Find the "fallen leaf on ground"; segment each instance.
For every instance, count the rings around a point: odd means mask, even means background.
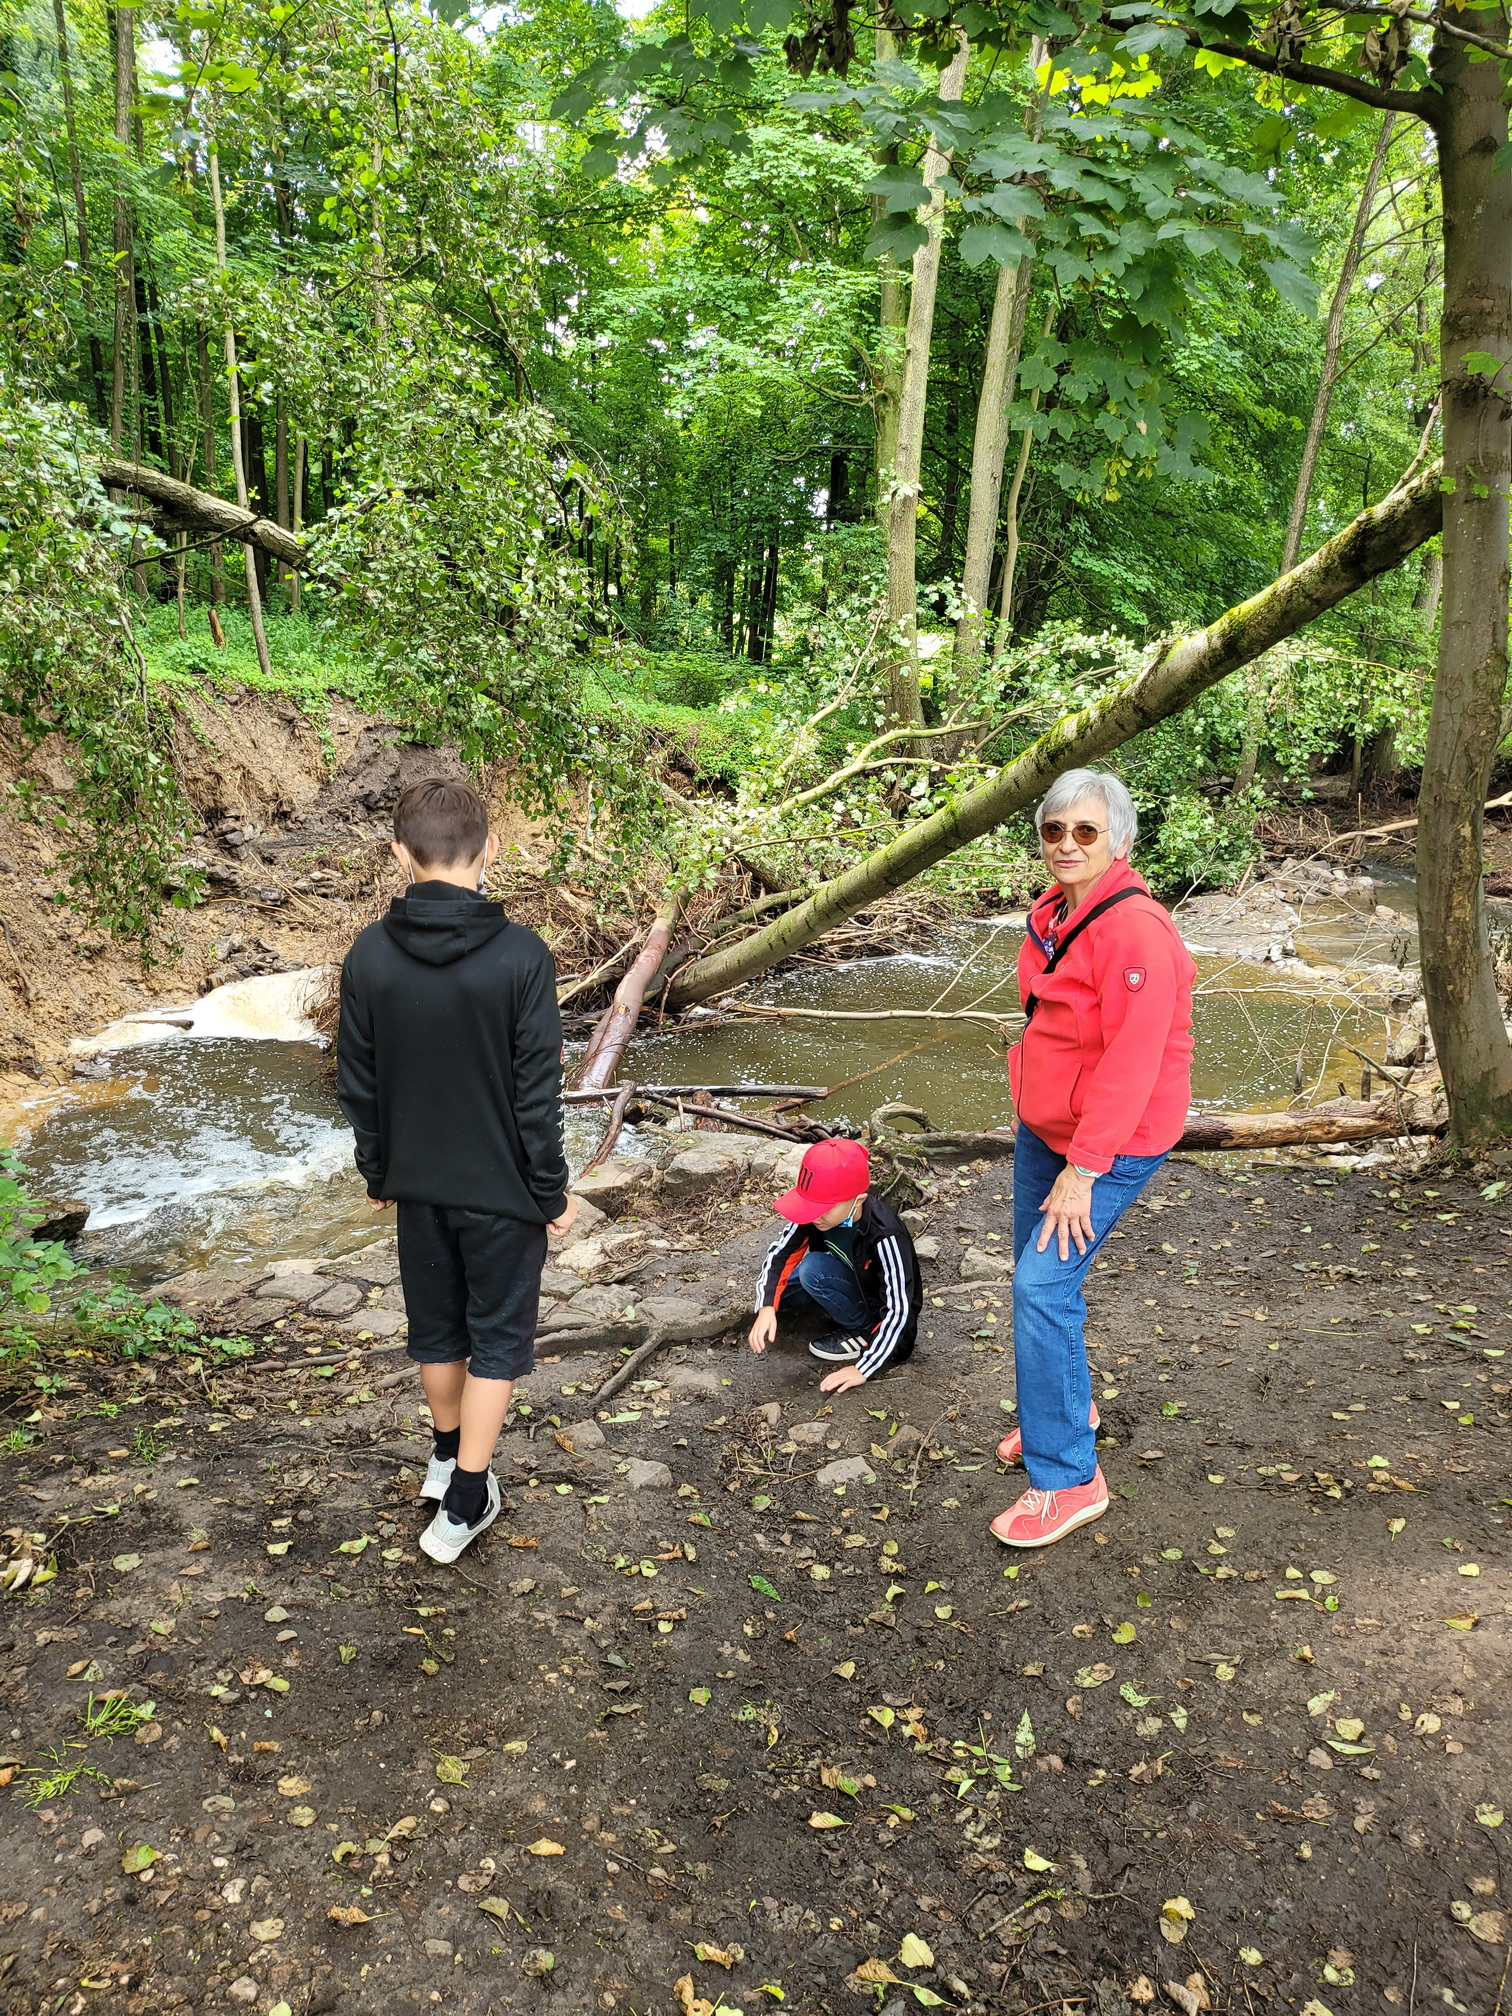
[[[901,1964],[912,1969],[928,1968],[934,1966],[934,1955],[928,1943],[916,1934],[908,1933],[903,1936],[897,1957]]]
[[[347,1905],[333,1904],[328,1911],[328,1918],[339,1925],[352,1926],[372,1922],[371,1916],[356,1905]]]
[[[265,1920],[253,1922],[249,1927],[250,1936],[259,1943],[273,1943],[281,1937],[285,1928],[285,1919],[274,1917]]]
[[[848,1825],[840,1816],[824,1811],[817,1811],[810,1814],[807,1825],[816,1830],[832,1830]]]
[[[285,1797],[299,1797],[311,1791],[311,1781],[306,1778],[298,1776],[288,1776],[278,1780],[278,1792]]]
[[[1189,1926],[1196,1916],[1195,1909],[1186,1897],[1179,1896],[1165,1901],[1161,1908],[1159,1928],[1161,1934],[1169,1943],[1180,1944],[1186,1937]]]
[[[146,1843],[139,1843],[127,1849],[123,1854],[121,1865],[123,1872],[128,1875],[138,1874],[150,1867],[159,1857],[159,1852]]]
[[[1044,1857],[1031,1847],[1023,1850],[1022,1858],[1024,1867],[1033,1872],[1048,1872],[1057,1866],[1053,1861]]]
[[[1496,1910],[1486,1910],[1474,1914],[1465,1922],[1466,1928],[1475,1938],[1491,1945],[1502,1945],[1507,1940],[1507,1919],[1503,1912]]]
[[[697,1941],[693,1948],[696,1957],[700,1962],[719,1965],[727,1970],[744,1961],[746,1955],[743,1947],[735,1943],[723,1948]]]
[[[436,1778],[440,1783],[458,1785],[463,1784],[467,1778],[470,1767],[466,1761],[458,1757],[444,1754],[438,1756],[435,1771]]]
[[[478,1908],[488,1915],[507,1925],[511,1915],[510,1907],[505,1901],[495,1897],[486,1897],[479,1901]]]
[[[1115,1678],[1115,1669],[1103,1662],[1098,1662],[1090,1666],[1081,1669],[1074,1675],[1074,1683],[1078,1688],[1093,1689],[1103,1685]]]
[[[715,2005],[696,1994],[691,1974],[685,1974],[675,1982],[673,1992],[683,2016],[715,2016]]]
[[[138,1554],[132,1553],[126,1553],[114,1557],[112,1565],[115,1570],[122,1573],[131,1572],[140,1566],[142,1557]]]
[[[1132,1982],[1125,1985],[1125,1993],[1131,2001],[1139,2005],[1146,2006],[1154,2001],[1156,1992],[1154,1986],[1146,1976],[1142,1975]]]
[[[562,1845],[546,1837],[542,1837],[528,1846],[526,1852],[539,1857],[550,1857],[564,1854],[565,1850]]]
[[[867,1958],[855,1969],[851,1978],[864,1984],[878,1986],[903,1985],[887,1963],[881,1959]]]

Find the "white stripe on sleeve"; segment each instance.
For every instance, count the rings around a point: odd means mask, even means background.
[[[883,1269],[885,1297],[883,1314],[868,1346],[857,1363],[864,1376],[869,1378],[884,1365],[900,1336],[908,1315],[906,1276],[898,1243],[894,1236],[889,1235],[879,1242],[876,1250]]]

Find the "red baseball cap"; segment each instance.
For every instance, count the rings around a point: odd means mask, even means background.
[[[806,1149],[795,1187],[776,1200],[774,1210],[795,1224],[810,1224],[838,1204],[857,1198],[869,1188],[869,1153],[862,1143],[841,1138],[818,1143]]]

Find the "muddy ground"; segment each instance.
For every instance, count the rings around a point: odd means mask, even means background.
[[[393,1350],[348,1375],[280,1373],[330,1333],[296,1320],[240,1365],[99,1370],[82,1363],[0,1462],[3,1503],[58,1556],[57,1580],[2,1606],[0,1965],[8,2013],[359,2011],[885,2011],[933,2007],[1124,2016],[1152,1994],[1169,2010],[1469,2012],[1501,2009],[1508,1958],[1509,1657],[1507,1208],[1464,1179],[1179,1162],[1130,1217],[1096,1277],[1091,1330],[1113,1508],[1102,1523],[1039,1555],[1009,1557],[985,1526],[1023,1481],[993,1460],[1010,1396],[1007,1290],[959,1280],[959,1253],[1007,1241],[1009,1170],[942,1175],[928,1209],[930,1315],[913,1362],[826,1409],[797,1332],[765,1363],[733,1342],[670,1349],[604,1413],[602,1451],[561,1446],[611,1353],[541,1363],[500,1453],[511,1511],[454,1570],[436,1569],[415,1550],[424,1444],[413,1387],[377,1388]],[[644,1286],[746,1280],[770,1223],[747,1199]],[[87,1735],[87,1702],[119,1689],[139,1710],[135,1734]],[[872,1472],[837,1491],[817,1470],[854,1455]],[[631,1489],[633,1460],[668,1465],[672,1481]]]

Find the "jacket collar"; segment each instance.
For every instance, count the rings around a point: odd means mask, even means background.
[[[1055,884],[1036,900],[1028,912],[1026,926],[1029,936],[1040,950],[1048,955],[1052,931],[1057,933],[1062,922],[1071,922],[1093,905],[1122,888],[1132,886],[1147,895],[1151,893],[1143,878],[1126,856],[1116,859],[1094,886],[1071,919],[1062,921],[1057,914],[1064,899],[1060,886]]]

